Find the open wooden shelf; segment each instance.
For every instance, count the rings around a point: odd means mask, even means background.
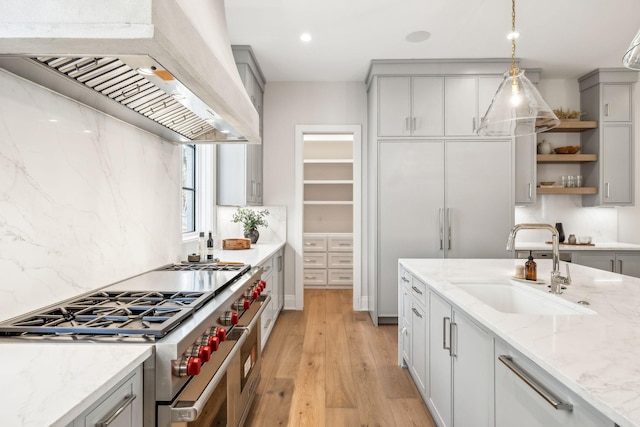
[[[599,122],[595,121],[561,121],[561,123],[556,127],[545,132],[553,133],[554,132],[581,132],[597,128]]]
[[[573,163],[592,162],[597,161],[597,154],[537,154],[537,163]]]
[[[595,187],[537,187],[537,194],[568,195],[597,194],[599,190]]]

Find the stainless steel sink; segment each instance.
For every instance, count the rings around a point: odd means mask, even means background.
[[[546,292],[546,288],[539,290],[513,282],[500,283],[467,282],[469,283],[452,283],[457,287],[497,311],[504,313],[544,315],[581,315],[596,314],[594,311],[582,306],[578,305]]]

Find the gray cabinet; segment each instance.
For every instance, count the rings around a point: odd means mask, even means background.
[[[504,258],[509,256],[503,244],[513,222],[513,208],[511,166],[511,140],[409,141],[379,141],[378,148],[378,229],[377,284],[378,318],[397,318],[397,259],[402,258],[437,258],[441,257],[464,258]]]
[[[572,262],[579,264],[603,270],[636,277],[640,277],[640,252],[624,251],[577,251],[573,253]]]
[[[69,426],[78,427],[102,425],[108,425],[111,427],[137,427],[143,425],[143,398],[142,375],[142,367],[138,366],[124,379],[105,394],[74,420]]]
[[[516,137],[515,146],[515,206],[521,206],[534,205],[536,201],[536,188],[537,178],[536,157],[537,151],[535,135],[524,135]]]
[[[592,427],[613,426],[614,424],[555,379],[514,349],[501,341],[495,340],[495,427],[561,427]],[[556,409],[543,395],[550,400],[559,402],[560,406]],[[572,406],[561,406],[566,403]],[[522,378],[526,376],[527,380]]]
[[[378,81],[379,111],[378,136],[383,137],[418,136],[438,136],[443,134],[443,79],[439,77],[380,77]]]
[[[429,298],[429,364],[430,380],[428,405],[437,424],[445,427],[458,426],[467,426],[488,427],[493,425],[493,338],[462,313],[456,310],[445,300],[431,291]]]
[[[266,281],[266,287],[263,295],[270,295],[271,299],[268,306],[266,307],[261,316],[261,349],[263,349],[272,331],[278,316],[284,304],[284,271],[283,248],[276,253],[276,254],[264,261],[261,265],[263,268],[262,280]]]
[[[217,204],[234,206],[257,205],[262,205],[263,197],[263,174],[262,145],[248,144],[218,144],[217,149]],[[265,80],[250,46],[231,46],[238,70],[248,95],[259,115],[260,125],[260,135],[262,138],[263,118],[263,96]]]
[[[638,73],[624,69],[598,69],[584,76],[579,79],[581,98],[581,110],[585,113],[584,120],[595,120],[600,123],[597,129],[589,130],[581,133],[581,141],[582,153],[598,154],[598,161],[581,164],[581,172],[585,187],[596,187],[600,190],[594,195],[583,195],[583,206],[622,206],[634,204],[634,119],[633,96]]]

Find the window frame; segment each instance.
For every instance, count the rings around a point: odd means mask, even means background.
[[[209,144],[195,144],[195,159],[194,163],[195,173],[195,231],[182,233],[182,241],[187,242],[197,240],[199,236],[199,232],[202,231],[207,235],[208,231],[212,231],[215,236],[216,232],[216,213],[215,209],[216,175],[215,171],[216,159],[216,146]]]

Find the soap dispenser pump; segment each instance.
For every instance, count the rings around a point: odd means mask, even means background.
[[[533,258],[531,250],[529,255],[528,260],[525,264],[525,279],[528,280],[537,281],[537,265]]]

